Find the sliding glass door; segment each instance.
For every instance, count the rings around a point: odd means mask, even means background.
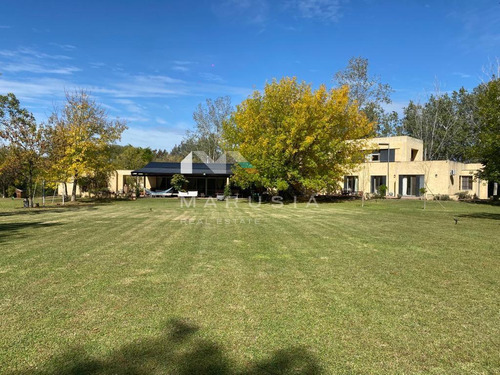
[[[420,190],[424,185],[424,175],[399,175],[399,194],[402,196],[420,196]]]

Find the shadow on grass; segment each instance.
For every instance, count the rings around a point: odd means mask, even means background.
[[[224,352],[223,348],[218,344],[199,337],[197,334],[199,327],[178,318],[169,322],[163,333],[159,337],[139,340],[126,345],[111,353],[106,358],[96,358],[89,355],[81,348],[73,348],[61,356],[55,358],[43,366],[43,370],[28,370],[10,373],[10,375],[45,374],[73,375],[94,374],[142,375],[151,374],[173,374],[186,375],[190,374],[206,375],[210,374],[231,375],[250,375],[287,374],[314,375],[322,373],[319,364],[304,348],[294,348],[275,352],[266,360],[248,364],[243,368],[236,365]]]
[[[0,217],[4,217],[22,215],[33,215],[49,213],[59,213],[77,211],[87,211],[94,210],[98,209],[97,204],[87,204],[70,205],[62,206],[54,206],[35,208],[16,208],[15,210],[11,211],[0,212]]]
[[[500,220],[500,213],[474,213],[470,214],[464,214],[458,215],[458,217],[463,218],[470,218],[485,219],[496,220]]]
[[[24,223],[0,223],[0,242],[4,242],[7,238],[12,236],[14,237],[18,237],[21,235],[20,231],[29,228],[41,228],[53,226],[58,225],[62,225],[58,223],[31,222],[26,222]]]

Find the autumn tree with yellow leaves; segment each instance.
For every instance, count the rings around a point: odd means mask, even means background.
[[[61,111],[55,111],[48,121],[51,126],[50,144],[49,148],[52,165],[51,172],[55,177],[63,182],[73,182],[71,197],[72,202],[76,200],[76,188],[80,179],[84,177],[95,176],[110,172],[113,167],[110,152],[110,146],[121,138],[121,134],[127,128],[124,122],[117,120],[109,120],[107,113],[99,104],[94,101],[86,91],[82,90],[66,94],[66,103]]]
[[[299,83],[296,78],[286,78],[266,84],[263,92],[256,91],[239,105],[229,120],[224,125],[224,137],[227,149],[238,150],[248,161],[253,168],[236,167],[233,179],[241,187],[260,186],[272,190],[294,194],[309,194],[317,192],[332,192],[338,189],[339,182],[344,174],[363,160],[366,153],[364,139],[373,135],[373,125],[359,109],[355,101],[349,101],[349,90],[347,86],[329,90],[322,84],[316,91],[306,82]]]

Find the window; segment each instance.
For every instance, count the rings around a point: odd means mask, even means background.
[[[381,149],[380,151],[379,149],[380,157],[380,162],[394,162],[395,160],[395,149]]]
[[[358,190],[358,177],[356,176],[346,176],[344,179],[344,191],[347,192],[357,192]]]
[[[386,176],[371,176],[371,193],[377,193],[380,186],[382,185],[386,185]]]
[[[380,154],[378,153],[374,153],[369,156],[371,156],[370,161],[379,161],[380,159]]]
[[[424,175],[399,175],[399,194],[402,196],[420,196],[420,189],[425,186],[424,181]]]
[[[415,161],[417,158],[418,150],[414,148],[412,148],[411,151],[411,161]]]
[[[460,176],[460,190],[472,190],[472,176]]]

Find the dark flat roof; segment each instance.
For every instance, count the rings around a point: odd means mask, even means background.
[[[166,175],[181,174],[181,163],[177,162],[150,162],[144,167],[131,172],[132,175]],[[232,169],[233,164],[227,164],[211,163],[208,165],[204,163],[192,163],[192,173],[183,173],[186,175],[201,175],[224,176],[232,175]]]

